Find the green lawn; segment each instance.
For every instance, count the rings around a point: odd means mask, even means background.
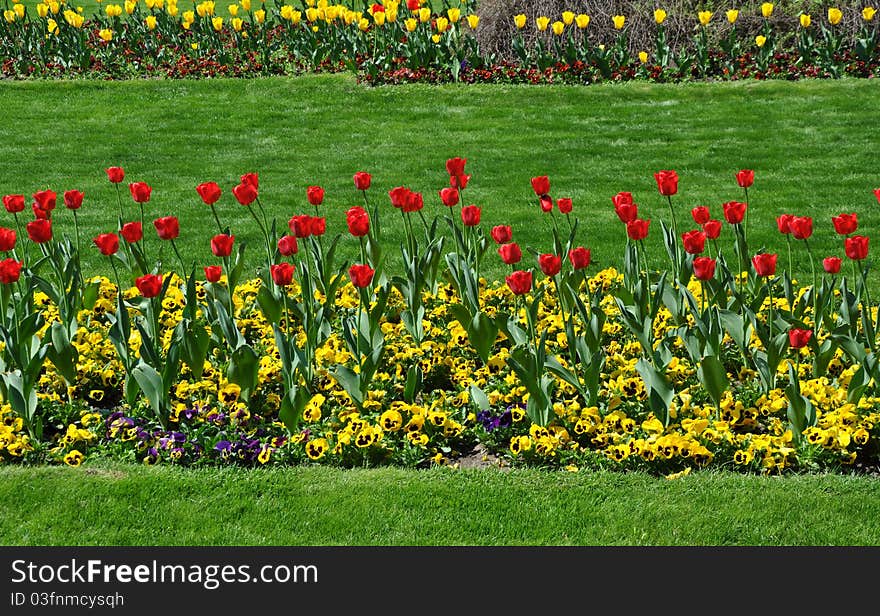
[[[342,470],[328,468],[189,470],[118,465],[108,467],[0,468],[0,543],[7,545],[385,545],[408,544],[455,545],[565,544],[712,545],[880,545],[880,480],[842,476],[758,477],[724,473],[700,473],[671,481],[640,474],[592,473],[552,473],[544,471]]]
[[[549,222],[539,211],[528,178],[549,173],[554,197],[571,196],[583,229],[582,238],[599,266],[621,264],[624,231],[614,215],[609,197],[622,190],[632,191],[645,216],[654,219],[651,237],[655,265],[662,265],[658,219],[668,216],[667,205],[657,192],[652,174],[659,169],[676,169],[681,176],[680,193],[674,200],[680,226],[689,229],[689,209],[706,203],[720,219],[721,203],[743,197],[732,175],[743,166],[756,169],[751,221],[752,249],[786,250],[776,230],[774,216],[787,211],[817,217],[813,247],[817,257],[844,252],[830,226],[831,214],[857,211],[868,234],[880,221],[872,189],[880,186],[876,162],[877,124],[868,104],[880,96],[877,80],[656,85],[637,83],[583,87],[423,86],[364,88],[345,75],[239,81],[25,82],[0,84],[0,106],[16,110],[0,144],[0,193],[31,193],[44,187],[85,189],[86,201],[81,213],[85,239],[114,228],[116,213],[115,195],[102,170],[109,165],[124,166],[129,180],[144,180],[155,186],[147,217],[176,214],[182,222],[181,247],[186,258],[203,265],[212,262],[208,240],[216,227],[193,189],[200,181],[217,180],[225,189],[218,211],[237,237],[250,243],[253,264],[259,255],[258,230],[229,190],[243,171],[260,172],[262,200],[283,224],[294,213],[308,212],[304,188],[317,182],[328,190],[324,207],[331,232],[344,231],[344,209],[361,202],[350,177],[357,170],[369,170],[375,177],[370,196],[386,206],[386,221],[398,221],[385,193],[400,183],[425,193],[428,213],[443,210],[435,192],[446,184],[445,159],[457,155],[467,157],[472,180],[464,199],[483,206],[485,225],[511,223],[516,239],[543,252],[550,249]],[[95,250],[90,250],[89,268],[110,272]],[[70,217],[61,215],[58,226],[71,230]],[[348,239],[345,256],[354,256],[356,243]],[[809,270],[800,246],[800,274]],[[124,201],[132,218],[136,212],[126,192]],[[397,232],[387,249],[396,254]],[[496,258],[490,275],[503,272]],[[149,228],[154,255],[158,240]]]

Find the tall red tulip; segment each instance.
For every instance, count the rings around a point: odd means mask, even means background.
[[[0,262],[0,283],[5,284],[13,284],[19,280],[22,267],[22,263],[11,258],[7,258]]]
[[[461,217],[464,225],[470,227],[476,226],[480,223],[481,215],[481,208],[475,205],[469,205],[461,208]]]
[[[787,235],[791,233],[790,225],[792,220],[794,216],[790,214],[783,214],[778,216],[776,220],[778,229],[781,234]]]
[[[118,166],[114,166],[105,169],[108,179],[112,183],[116,184],[120,183],[124,180],[125,174],[123,168]]]
[[[768,277],[775,274],[777,261],[777,254],[764,253],[753,256],[752,261],[757,275],[761,277]]]
[[[321,236],[325,234],[326,230],[326,217],[312,217],[310,221],[310,231],[313,236]]]
[[[153,188],[144,182],[135,182],[129,184],[130,193],[133,199],[136,203],[144,203],[149,202]]]
[[[443,204],[448,207],[451,207],[459,203],[459,191],[455,188],[447,187],[449,188],[444,188],[439,191],[439,195]]]
[[[370,220],[367,212],[363,207],[356,206],[349,209],[346,214],[346,218],[348,229],[352,236],[357,237],[361,237],[366,236],[369,232]]]
[[[693,219],[696,224],[700,225],[704,224],[710,220],[710,211],[708,207],[704,206],[697,206],[692,209],[691,214]]]
[[[79,209],[82,205],[84,196],[84,192],[77,190],[69,190],[64,192],[63,196],[63,200],[66,208],[73,210]]]
[[[292,235],[283,235],[277,242],[279,253],[284,256],[291,256],[298,252],[298,245],[296,237]]]
[[[720,235],[722,227],[721,221],[712,219],[708,221],[702,225],[703,230],[706,234],[707,239],[713,240],[717,239]]]
[[[548,276],[554,276],[560,272],[561,268],[561,257],[553,254],[543,254],[539,256],[539,266],[543,273]]]
[[[508,225],[499,225],[492,228],[491,232],[491,236],[496,243],[500,245],[510,242],[512,238],[512,228]]]
[[[221,258],[230,256],[232,251],[235,237],[233,235],[221,234],[217,234],[211,240],[211,249],[214,255]]]
[[[834,256],[830,256],[823,259],[822,263],[824,271],[830,274],[835,274],[839,273],[841,267],[842,259],[838,257]]]
[[[863,260],[867,257],[869,245],[869,238],[865,236],[857,235],[855,236],[849,237],[844,240],[845,250],[847,257],[853,260]]]
[[[730,224],[738,224],[742,223],[744,218],[747,207],[747,203],[732,201],[723,204],[723,209],[725,220]]]
[[[151,274],[146,274],[146,275],[139,277],[135,280],[135,286],[144,298],[150,298],[158,296],[161,291],[163,283],[163,279],[161,275]]]
[[[791,328],[788,333],[789,335],[789,343],[791,348],[796,349],[800,349],[807,346],[812,335],[812,330],[807,329]]]
[[[408,188],[403,186],[399,186],[390,190],[388,194],[392,204],[395,208],[402,209],[407,205],[410,195],[412,191]]]
[[[795,239],[802,240],[806,240],[812,235],[813,229],[813,221],[811,217],[802,216],[795,216],[790,221],[789,226],[792,235]]]
[[[650,223],[650,220],[636,219],[626,224],[627,235],[631,239],[637,241],[645,239],[647,236]]]
[[[27,223],[26,227],[29,238],[36,243],[44,243],[50,241],[52,238],[52,225],[50,220],[46,219],[40,219]]]
[[[142,223],[138,221],[136,222],[130,222],[123,224],[120,233],[127,243],[131,244],[139,242],[143,237]]]
[[[669,197],[675,195],[678,190],[678,174],[673,170],[661,170],[654,174],[658,189],[661,195]]]
[[[7,252],[11,251],[15,248],[17,235],[15,230],[7,228],[0,227],[0,252]]]
[[[50,212],[55,209],[57,200],[57,194],[51,190],[43,190],[33,194],[33,198],[36,205],[45,212]]]
[[[532,271],[527,271],[517,270],[506,276],[505,280],[508,287],[514,295],[524,295],[530,292],[532,288]]]
[[[531,178],[531,184],[534,191],[536,195],[539,197],[550,193],[550,182],[548,176],[540,176]]]
[[[539,199],[539,204],[541,209],[544,213],[548,213],[552,212],[554,206],[552,198],[548,195],[542,195]]]
[[[573,207],[573,203],[571,198],[561,198],[557,200],[557,206],[559,210],[562,214],[568,214],[572,211]]]
[[[222,267],[218,265],[213,265],[211,266],[206,266],[202,269],[204,269],[205,277],[208,282],[215,283],[219,281],[222,275]]]
[[[308,215],[294,215],[289,221],[288,225],[290,230],[295,236],[297,238],[302,238],[309,237],[312,232],[311,219],[312,217]]]
[[[446,160],[446,169],[450,177],[451,176],[459,176],[464,175],[464,170],[467,159],[465,158],[456,157]]]
[[[234,196],[241,205],[248,206],[256,200],[258,196],[258,190],[253,184],[243,181],[243,182],[235,186],[232,190]]]
[[[372,178],[370,174],[366,172],[361,171],[355,173],[353,178],[355,187],[358,190],[365,191],[369,189],[371,185],[371,180]]]
[[[364,264],[353,264],[349,269],[349,276],[353,285],[357,288],[365,288],[372,282],[375,271],[368,265]]]
[[[704,250],[707,237],[704,231],[698,230],[692,230],[682,234],[682,240],[685,251],[690,254],[701,254]]]
[[[259,178],[257,173],[252,172],[246,173],[240,176],[240,183],[250,185],[255,191],[259,191]]]
[[[323,188],[319,186],[309,186],[307,189],[307,199],[310,204],[314,206],[321,205],[323,201],[325,192]]]
[[[591,251],[584,247],[577,247],[570,250],[568,256],[571,264],[574,270],[580,270],[589,266],[591,261]]]
[[[25,208],[25,200],[23,195],[17,194],[19,195],[5,195],[2,199],[4,207],[8,213],[17,213],[22,212]]]
[[[198,185],[196,188],[197,193],[206,205],[213,205],[218,201],[222,193],[220,186],[215,182],[206,182]]]
[[[832,220],[836,233],[840,235],[849,235],[855,232],[858,227],[858,219],[856,213],[843,214],[832,217]]]
[[[94,244],[97,246],[102,255],[109,256],[114,254],[118,251],[120,243],[119,238],[115,233],[105,233],[97,236],[93,239]]]
[[[736,178],[738,185],[742,188],[746,189],[752,186],[754,181],[754,175],[755,175],[753,170],[743,169],[736,173]]]
[[[715,276],[716,260],[709,257],[696,257],[693,262],[693,269],[694,275],[698,280],[705,281],[710,280]]]
[[[154,219],[154,226],[160,239],[165,240],[171,240],[176,239],[179,235],[179,222],[176,216],[166,216]]]
[[[270,273],[274,283],[278,286],[289,286],[292,282],[294,271],[294,266],[286,262],[282,262],[281,264],[271,265],[270,268]]]
[[[517,243],[509,243],[500,246],[498,252],[503,262],[508,265],[513,265],[519,262],[522,258],[522,251]]]

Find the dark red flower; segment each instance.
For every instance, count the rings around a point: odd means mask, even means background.
[[[789,343],[792,349],[800,349],[804,347],[808,344],[813,332],[812,330],[806,329],[791,328],[789,331]]]
[[[213,237],[211,241],[211,249],[214,255],[218,257],[227,257],[231,255],[234,242],[234,235],[218,234]]]
[[[204,269],[205,277],[208,282],[215,283],[219,281],[221,277],[222,273],[222,267],[218,265],[213,265],[211,266],[206,266],[202,269]]]
[[[22,263],[11,258],[7,258],[0,262],[0,283],[5,284],[13,284],[19,280],[22,267]]]
[[[407,7],[410,11],[414,12],[420,10],[421,0],[407,0]]]
[[[403,212],[408,213],[415,212],[421,210],[424,206],[422,193],[410,191],[407,196],[407,200],[402,208]]]
[[[138,221],[139,222],[130,222],[123,224],[120,233],[127,243],[132,244],[141,240],[143,236],[142,223]]]
[[[476,226],[480,223],[481,213],[481,208],[475,205],[469,205],[461,208],[461,217],[464,225],[470,227]]]
[[[77,190],[67,190],[63,195],[63,200],[66,208],[73,210],[79,209],[82,205],[84,196],[84,192]]]
[[[540,176],[531,178],[531,185],[536,195],[540,197],[549,193],[550,191],[550,182],[548,176]]]
[[[117,184],[123,181],[125,176],[123,168],[115,166],[114,167],[110,167],[104,170],[106,173],[110,182]]]
[[[33,194],[34,201],[38,208],[46,212],[50,212],[56,208],[57,195],[53,190],[43,190]]]
[[[794,216],[790,214],[782,214],[776,219],[779,232],[786,235],[791,233],[790,224]]]
[[[179,222],[176,216],[166,216],[154,219],[154,226],[160,239],[165,240],[171,240],[176,239],[179,235]]]
[[[824,258],[822,262],[824,271],[830,274],[835,274],[839,273],[841,267],[842,259],[834,256]]]
[[[463,175],[450,176],[450,185],[451,187],[463,190],[467,187],[469,181],[472,176],[468,174],[461,174]]]
[[[279,253],[284,256],[290,256],[298,252],[298,245],[296,237],[292,235],[283,235],[277,242]]]
[[[840,235],[848,235],[854,233],[858,226],[857,213],[850,213],[848,214],[841,214],[832,218],[832,220],[836,233]]]
[[[206,205],[213,205],[218,201],[222,193],[220,186],[215,182],[205,182],[197,186],[196,190],[200,197]]]
[[[144,298],[150,298],[158,296],[162,289],[163,283],[162,275],[150,274],[146,274],[146,275],[139,277],[135,280],[135,285]]]
[[[622,202],[614,204],[615,212],[622,223],[627,224],[637,219],[638,215],[638,206],[633,203]]]
[[[869,237],[857,235],[851,237],[845,238],[845,252],[848,258],[855,260],[862,260],[867,257],[869,245]]]
[[[509,243],[500,246],[498,252],[503,262],[508,265],[514,265],[520,261],[522,257],[522,252],[517,243]]]
[[[678,174],[673,170],[661,170],[654,174],[654,175],[660,194],[664,196],[671,196],[676,194],[678,189]]]
[[[569,260],[574,270],[580,270],[589,266],[591,261],[591,251],[584,247],[577,247],[570,250],[568,254]]]
[[[716,260],[709,257],[696,257],[693,262],[693,268],[694,276],[699,280],[706,281],[711,279],[715,276]]]
[[[307,199],[310,204],[314,206],[321,205],[323,201],[325,192],[323,188],[319,186],[308,186],[307,189]]]
[[[41,209],[37,203],[33,203],[32,208],[35,218],[41,220],[46,220],[50,218],[51,212],[46,210]]]
[[[364,191],[370,188],[371,184],[371,176],[369,173],[361,171],[355,173],[353,178],[356,189]]]
[[[310,230],[312,235],[317,236],[321,236],[325,234],[326,230],[326,219],[323,217],[312,217],[310,223]]]
[[[722,226],[721,222],[713,219],[714,220],[710,220],[703,224],[703,231],[706,233],[707,239],[715,240],[719,237],[721,232]]]
[[[16,231],[12,229],[0,227],[0,252],[8,252],[14,250],[16,243]]]
[[[757,275],[761,277],[768,277],[775,274],[777,261],[777,254],[764,253],[753,256],[752,261]]]
[[[243,184],[247,184],[251,186],[255,191],[259,191],[259,181],[258,174],[251,172],[240,176],[240,182]]]
[[[684,248],[687,253],[696,255],[701,254],[704,250],[707,237],[704,231],[698,230],[692,230],[682,234],[682,239]]]
[[[459,191],[455,188],[448,187],[440,190],[439,195],[443,204],[446,206],[451,207],[459,203]]]
[[[27,223],[27,231],[30,239],[36,243],[44,243],[50,241],[52,238],[52,228],[51,221],[47,219],[42,219]]]
[[[650,221],[650,220],[636,219],[626,224],[626,228],[628,237],[633,240],[642,240],[647,237]]]
[[[612,197],[612,201],[615,207],[615,208],[620,205],[629,205],[634,203],[632,195],[630,192],[620,192]]]
[[[723,204],[724,217],[729,224],[739,224],[743,221],[747,207],[746,203],[740,202],[732,201]]]
[[[149,202],[151,195],[152,188],[144,182],[135,182],[129,184],[130,193],[133,199],[136,203],[144,203]]]
[[[754,181],[754,170],[743,169],[736,173],[736,179],[739,186],[745,189],[751,187]]]
[[[708,207],[704,206],[696,206],[691,210],[692,217],[696,224],[703,225],[710,220],[710,211]]]
[[[399,209],[403,209],[407,204],[412,191],[408,188],[403,186],[399,186],[392,189],[388,193],[393,206]]]
[[[514,295],[524,295],[530,292],[532,287],[532,272],[519,270],[513,272],[505,278],[508,287]]]
[[[460,176],[464,174],[464,170],[467,159],[465,158],[456,157],[446,160],[446,170],[450,176]]]
[[[789,227],[794,238],[800,240],[806,240],[812,235],[813,229],[813,221],[811,217],[802,216],[794,216],[789,223]]]
[[[312,234],[311,216],[303,214],[304,215],[294,215],[289,221],[289,228],[296,238],[303,238],[308,237]]]
[[[119,237],[114,233],[105,233],[97,236],[93,239],[93,241],[103,255],[108,256],[115,254],[119,248]]]
[[[361,237],[366,236],[369,232],[370,222],[368,213],[363,207],[356,206],[349,209],[346,214],[347,226],[352,236],[357,237]]]
[[[573,207],[572,198],[561,198],[557,200],[557,206],[559,210],[562,214],[568,214],[572,211]]]
[[[539,204],[541,209],[544,213],[548,213],[552,212],[554,204],[552,198],[548,195],[542,195],[539,199]]]
[[[282,262],[281,264],[271,265],[270,270],[271,276],[274,282],[278,286],[287,286],[291,284],[295,270],[293,265],[287,262]]]
[[[349,269],[348,273],[353,285],[358,288],[365,288],[372,282],[375,271],[368,265],[364,264],[353,264]]]
[[[561,257],[553,254],[543,254],[539,256],[539,266],[543,273],[548,276],[554,276],[560,272],[561,268]]]
[[[491,236],[498,245],[510,242],[512,238],[512,228],[508,225],[499,225],[492,228],[491,232]]]
[[[22,212],[25,207],[25,200],[23,195],[5,195],[2,200],[5,209],[10,213],[15,213]]]
[[[253,185],[243,181],[243,182],[235,186],[232,190],[234,196],[239,203],[245,206],[249,205],[254,201],[255,201],[258,195],[258,189]]]

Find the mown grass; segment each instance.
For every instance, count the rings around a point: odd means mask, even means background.
[[[880,528],[874,522],[880,514],[880,480],[828,475],[776,478],[705,472],[670,481],[641,474],[474,470],[469,471],[377,469],[344,470],[316,467],[267,470],[154,468],[120,465],[103,467],[53,468],[7,467],[0,470],[0,543],[7,545],[462,545],[658,545],[875,545],[880,543]]]
[[[831,228],[830,215],[846,211],[857,211],[868,234],[880,221],[872,189],[880,185],[875,150],[879,130],[868,103],[880,95],[877,81],[758,82],[655,85],[636,83],[584,87],[470,86],[361,87],[348,75],[238,81],[30,82],[0,84],[0,106],[16,110],[0,144],[0,193],[31,193],[42,188],[82,188],[87,194],[81,217],[84,239],[114,229],[117,210],[114,192],[102,170],[111,164],[125,167],[128,180],[145,180],[155,188],[146,216],[179,215],[182,226],[180,246],[185,258],[199,265],[213,263],[208,240],[217,228],[193,189],[200,181],[217,180],[225,190],[217,211],[239,240],[248,242],[253,265],[260,258],[258,231],[243,207],[234,202],[230,190],[242,172],[259,171],[262,201],[283,226],[293,213],[313,212],[304,199],[306,185],[321,184],[328,190],[324,207],[331,233],[344,232],[344,209],[362,202],[351,181],[352,173],[364,169],[375,176],[370,198],[384,206],[386,227],[392,230],[385,249],[396,256],[401,235],[386,191],[402,183],[425,193],[427,213],[444,210],[435,192],[448,183],[443,163],[449,156],[466,156],[472,179],[464,201],[482,205],[484,225],[513,224],[515,239],[544,253],[550,249],[550,222],[539,212],[528,180],[534,175],[550,174],[554,197],[571,196],[582,225],[581,241],[592,249],[597,266],[620,265],[624,230],[614,215],[609,197],[622,190],[632,191],[644,217],[653,219],[650,241],[654,266],[663,266],[658,220],[668,218],[667,205],[655,189],[654,171],[674,168],[681,176],[680,194],[673,199],[682,231],[690,226],[688,211],[696,204],[711,205],[714,217],[722,218],[721,203],[743,197],[732,176],[738,168],[755,168],[757,177],[751,196],[750,247],[779,251],[785,263],[785,243],[776,231],[775,217],[785,211],[817,218],[812,246],[817,257],[843,253],[842,244]],[[107,264],[91,246],[86,263],[91,271],[110,272]],[[795,246],[796,274],[809,273],[804,247]],[[71,233],[71,218],[61,213],[58,228]],[[493,256],[487,274],[498,276],[504,270]],[[347,239],[343,257],[354,258],[357,244]],[[137,214],[126,192],[123,196],[128,219]],[[155,256],[159,241],[149,228],[148,240]],[[164,247],[165,263],[173,264],[170,248]]]

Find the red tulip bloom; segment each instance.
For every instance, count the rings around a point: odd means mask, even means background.
[[[37,203],[32,204],[32,208],[35,218],[39,220],[46,220],[50,218],[51,212],[46,210],[41,209]]]
[[[746,203],[733,201],[732,202],[723,203],[723,209],[725,220],[730,224],[739,224],[743,221],[747,207]]]
[[[323,201],[325,192],[323,188],[319,186],[309,186],[307,189],[307,199],[310,204],[314,206],[321,205]]]
[[[218,234],[211,239],[211,249],[214,255],[218,257],[227,257],[231,255],[234,242],[234,235]]]
[[[414,12],[420,10],[421,0],[407,0],[407,7],[410,11]]]
[[[287,262],[283,262],[280,264],[270,266],[270,271],[272,279],[277,286],[286,286],[291,285],[295,269],[293,265]]]
[[[614,205],[616,214],[622,223],[627,224],[637,219],[638,215],[638,206],[633,203],[629,203],[621,202]]]
[[[291,256],[298,252],[298,245],[296,237],[292,235],[286,235],[279,238],[277,244],[279,253],[284,256]]]
[[[703,224],[703,231],[706,233],[707,239],[713,240],[717,239],[720,235],[722,227],[721,221],[714,220],[710,220]]]
[[[207,182],[198,185],[196,188],[197,193],[206,205],[213,205],[218,201],[222,193],[220,186],[215,182]]]
[[[310,223],[310,230],[312,235],[317,236],[321,236],[325,234],[326,230],[326,218],[322,217],[312,217]]]
[[[675,195],[678,189],[678,176],[676,172],[672,170],[662,170],[654,174],[654,175],[660,194],[667,197]]]
[[[481,213],[481,208],[475,205],[471,205],[461,208],[461,217],[464,225],[470,227],[476,226],[480,223]]]
[[[33,194],[33,198],[37,207],[45,212],[50,212],[56,208],[57,194],[51,190],[44,190]]]
[[[130,222],[123,224],[120,233],[127,243],[132,244],[141,240],[143,236],[142,226],[141,222]]]
[[[120,243],[119,242],[119,237],[114,233],[106,233],[96,236],[93,240],[94,244],[97,246],[102,255],[109,256],[113,255],[118,251]]]
[[[66,208],[73,210],[79,209],[82,205],[84,194],[82,191],[76,190],[67,190],[63,195],[63,200]]]
[[[22,267],[22,263],[11,258],[8,258],[0,262],[0,283],[5,284],[13,284],[19,280]]]
[[[788,214],[781,214],[777,219],[777,225],[779,232],[786,235],[791,233],[790,225],[792,220],[795,216]]]
[[[110,167],[104,170],[106,173],[110,182],[116,184],[121,183],[124,179],[125,176],[123,168],[115,166],[114,167]]]
[[[348,273],[353,285],[357,288],[365,288],[372,282],[375,271],[368,265],[364,264],[353,264],[349,269]]]
[[[52,228],[51,221],[47,219],[43,219],[30,222],[26,226],[29,237],[34,243],[44,243],[50,241],[52,238]]]
[[[832,220],[836,233],[840,235],[849,235],[855,232],[858,226],[857,214],[853,213],[848,214],[841,214],[832,218]]]
[[[257,199],[258,191],[256,187],[249,183],[243,182],[234,187],[232,190],[234,196],[241,205],[247,206]]]
[[[878,188],[874,190],[874,194],[879,204],[880,202],[880,188]]]
[[[422,193],[414,192],[410,191],[407,196],[407,200],[402,209],[404,213],[409,213],[421,210],[424,206]]]
[[[543,273],[548,276],[554,276],[560,272],[561,268],[561,257],[553,254],[543,254],[539,256],[539,266]]]
[[[692,230],[682,234],[682,239],[684,248],[687,253],[696,255],[701,253],[705,250],[706,235],[704,231],[696,230]]]
[[[519,270],[513,272],[505,278],[508,287],[514,295],[524,295],[530,292],[532,287],[532,272]]]
[[[762,253],[754,256],[752,262],[757,275],[761,277],[768,277],[774,275],[776,270],[777,254]]]
[[[692,217],[696,224],[701,225],[701,226],[710,220],[710,211],[708,207],[704,206],[696,206],[691,210]]]
[[[0,227],[0,252],[7,252],[11,251],[15,248],[16,240],[16,231],[12,229]]]
[[[841,267],[842,259],[834,256],[824,258],[822,262],[823,268],[825,272],[831,274],[835,274],[839,273]]]
[[[355,237],[361,237],[366,236],[369,232],[370,220],[367,212],[363,207],[356,206],[349,209],[346,214],[347,224],[350,234]]]
[[[856,235],[845,239],[845,252],[848,258],[855,260],[862,260],[867,257],[869,244],[869,237]]]
[[[554,204],[552,198],[548,195],[542,195],[539,199],[539,204],[541,209],[544,213],[548,213],[552,212]]]
[[[450,185],[451,187],[463,190],[467,187],[469,181],[472,176],[468,174],[461,174],[463,175],[450,176]]]
[[[520,261],[522,257],[522,252],[517,243],[509,243],[500,246],[498,252],[503,262],[508,265],[514,265]]]
[[[357,190],[365,191],[369,189],[371,184],[371,176],[369,173],[360,171],[354,174],[354,184]]]
[[[165,216],[154,220],[154,225],[160,239],[165,240],[171,240],[176,239],[179,235],[179,222],[176,216]]]
[[[800,349],[804,347],[808,344],[813,332],[809,329],[805,330],[806,329],[791,328],[789,331],[789,343],[792,349]]]
[[[240,177],[240,183],[250,185],[257,192],[259,188],[259,179],[257,173],[246,173]]]
[[[738,185],[742,188],[746,189],[752,186],[754,179],[754,170],[743,169],[736,173],[736,178]]]
[[[645,239],[647,237],[650,221],[650,220],[636,219],[626,224],[627,233],[629,238],[637,241]]]
[[[496,243],[500,245],[510,242],[512,238],[512,228],[507,225],[500,225],[492,228],[491,232],[491,236]]]
[[[303,238],[308,237],[312,234],[311,216],[307,215],[294,215],[289,221],[289,228],[296,238]]]
[[[210,266],[206,266],[203,268],[205,273],[205,277],[208,282],[215,283],[219,281],[221,277],[222,273],[222,267],[218,265],[214,265]]]
[[[549,193],[550,191],[550,182],[548,176],[540,176],[538,177],[533,177],[531,180],[531,184],[534,191],[536,195],[540,197]]]
[[[450,176],[459,176],[464,175],[464,169],[467,159],[465,158],[456,157],[446,160],[446,170]]]
[[[139,277],[135,280],[135,285],[143,297],[150,298],[158,296],[162,289],[163,283],[162,275],[150,274],[146,274],[146,275]]]
[[[615,207],[622,205],[630,205],[634,203],[632,195],[630,192],[620,192],[612,197],[612,201]]]
[[[794,238],[800,240],[806,240],[812,235],[813,227],[813,221],[811,217],[806,217],[794,216],[789,223],[789,227]]]
[[[388,194],[392,204],[395,208],[402,209],[406,206],[412,191],[408,188],[403,186],[399,186],[390,190]]]
[[[711,280],[715,276],[716,260],[709,257],[696,257],[693,262],[693,268],[694,276],[699,280],[704,281]]]
[[[439,195],[443,204],[448,207],[451,207],[459,203],[459,191],[455,188],[447,187],[449,188],[444,188],[439,191]]]
[[[10,213],[15,213],[22,212],[25,207],[24,195],[7,195],[2,198],[4,208]]]
[[[144,182],[135,182],[129,184],[130,193],[133,199],[136,203],[144,203],[149,202],[151,195],[152,188]]]
[[[577,247],[570,250],[568,254],[569,260],[574,270],[580,270],[589,266],[591,261],[591,251],[584,247]]]
[[[572,211],[573,207],[572,199],[568,198],[561,198],[557,200],[557,206],[559,210],[563,214],[568,214]]]

